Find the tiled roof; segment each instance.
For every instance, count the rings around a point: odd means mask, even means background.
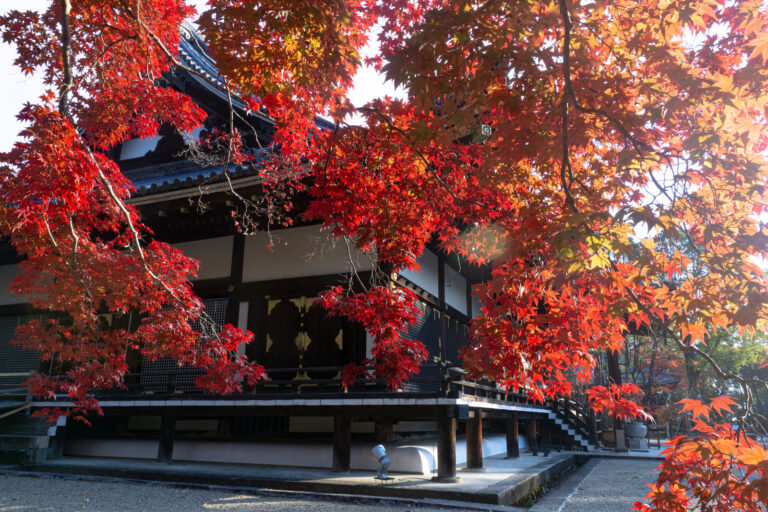
[[[209,184],[224,181],[222,165],[216,166],[204,165],[188,160],[167,163],[153,164],[141,168],[127,169],[122,172],[133,184],[136,190],[134,196],[147,196],[169,191],[195,187],[202,184]],[[185,22],[180,29],[181,33],[179,52],[180,59],[183,64],[204,77],[188,73],[195,81],[223,99],[227,101],[227,94],[215,63],[208,53],[206,43],[193,25]],[[259,151],[256,160],[244,166],[229,165],[229,179],[239,179],[257,174],[258,162],[267,155],[268,149]],[[318,127],[326,129],[332,128],[334,124],[317,116],[316,121]],[[233,106],[237,109],[244,109],[244,105],[237,97],[233,96]],[[248,113],[271,123],[271,119],[263,113]]]
[[[202,166],[190,161],[181,161],[164,164],[157,164],[141,168],[122,171],[124,175],[132,182],[136,190],[133,197],[150,195],[168,191],[195,187],[199,185],[217,183],[225,180],[222,165],[212,166]],[[228,168],[229,179],[236,180],[257,174],[257,163],[250,163],[243,166],[230,164]]]

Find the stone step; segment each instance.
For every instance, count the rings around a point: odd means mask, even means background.
[[[0,408],[8,408],[17,406],[22,405],[26,402],[27,395],[26,391],[17,393],[13,392],[6,392],[0,393]]]
[[[555,413],[550,413],[549,417],[552,422],[559,427],[561,431],[572,439],[575,445],[580,446],[588,451],[595,449],[588,440],[586,440],[583,434],[568,422],[553,414]]]
[[[0,434],[38,435],[47,435],[50,425],[44,420],[39,418],[35,418],[25,414],[16,414],[6,418],[0,419]]]
[[[33,449],[11,448],[0,448],[0,464],[35,464],[45,462],[47,455],[47,449]]]
[[[49,437],[40,435],[8,434],[0,434],[0,449],[47,449],[49,444]]]

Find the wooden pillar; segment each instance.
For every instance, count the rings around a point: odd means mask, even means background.
[[[333,461],[332,472],[346,472],[350,470],[351,444],[351,418],[340,410],[336,410],[334,416],[333,443]]]
[[[173,448],[175,437],[176,416],[171,413],[165,413],[162,417],[161,422],[160,437],[158,446],[157,461],[166,463],[171,462],[173,457]]]
[[[544,456],[549,456],[552,449],[552,445],[551,428],[550,422],[546,420],[542,422],[542,429],[544,448]]]
[[[519,427],[517,413],[514,412],[512,418],[505,420],[506,434],[506,442],[507,458],[519,458],[520,455],[519,450],[519,443],[518,439],[519,435]]]
[[[385,419],[376,422],[374,428],[374,435],[376,443],[386,443],[392,441],[394,438],[394,422],[390,419]]]
[[[590,439],[595,447],[600,447],[600,441],[598,435],[598,428],[597,419],[595,413],[592,409],[589,409],[589,413]]]
[[[622,378],[619,361],[620,351],[613,351],[607,350],[606,353],[607,357],[608,369],[609,377],[613,384],[619,385],[622,384]]]
[[[466,451],[467,469],[479,469],[483,467],[482,428],[482,412],[477,409],[467,422],[466,435]]]
[[[456,473],[456,418],[449,414],[447,409],[439,412],[437,422],[438,437],[437,442],[438,459],[437,464],[438,473],[434,480],[442,482],[457,482]]]
[[[619,362],[620,352],[619,350],[614,351],[606,350],[609,377],[613,384],[617,385],[617,386],[622,384],[622,376]],[[617,418],[613,417],[614,433],[619,429],[623,428],[623,422]]]
[[[241,319],[239,317],[239,301],[232,295],[242,282],[244,263],[245,234],[239,233],[234,235],[233,240],[233,245],[230,266],[231,271],[228,284],[227,285],[228,303],[226,315],[226,322],[238,326]]]
[[[445,273],[445,259],[442,253],[438,253],[438,294],[440,313],[439,323],[440,341],[440,359],[442,363],[447,360],[447,317]]]
[[[538,450],[537,431],[537,423],[534,415],[528,423],[528,432],[529,444],[531,451],[533,455],[537,455]]]

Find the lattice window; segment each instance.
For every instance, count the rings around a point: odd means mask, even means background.
[[[426,364],[434,364],[440,357],[440,311],[427,304],[418,301],[418,306],[421,312],[416,323],[410,325],[400,334],[408,338],[422,342],[429,353]],[[402,388],[406,391],[437,391],[441,388],[439,382],[406,382]],[[422,368],[419,374],[420,377],[431,377],[439,380],[440,374],[440,370],[436,368]]]
[[[175,378],[174,390],[178,392],[199,392],[203,391],[194,384],[197,377],[203,374],[203,370],[186,366],[180,366],[171,358],[163,358],[152,361],[143,358],[141,366],[141,373],[158,373],[158,375],[142,375],[139,382],[146,392],[152,392],[163,393],[168,392],[169,375],[174,374]],[[226,317],[228,306],[228,298],[216,298],[203,300],[205,310],[219,328],[226,323]],[[194,322],[193,329],[199,330],[199,322]]]
[[[0,373],[27,373],[39,370],[40,360],[40,354],[36,351],[26,350],[15,344],[10,344],[10,340],[15,339],[15,331],[17,326],[28,322],[34,319],[47,320],[47,315],[13,315],[0,317]],[[12,385],[19,384],[25,380],[25,377],[0,377],[0,385]]]

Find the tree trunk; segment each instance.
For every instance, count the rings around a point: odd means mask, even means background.
[[[606,351],[608,365],[609,381],[615,385],[619,385],[622,384],[622,377],[619,363],[620,351],[616,349],[616,351]],[[614,431],[622,427],[621,421],[614,417]]]
[[[686,371],[686,375],[688,382],[688,398],[697,399],[699,398],[698,380],[700,373],[696,366],[696,355],[691,351],[685,351],[684,356]]]

